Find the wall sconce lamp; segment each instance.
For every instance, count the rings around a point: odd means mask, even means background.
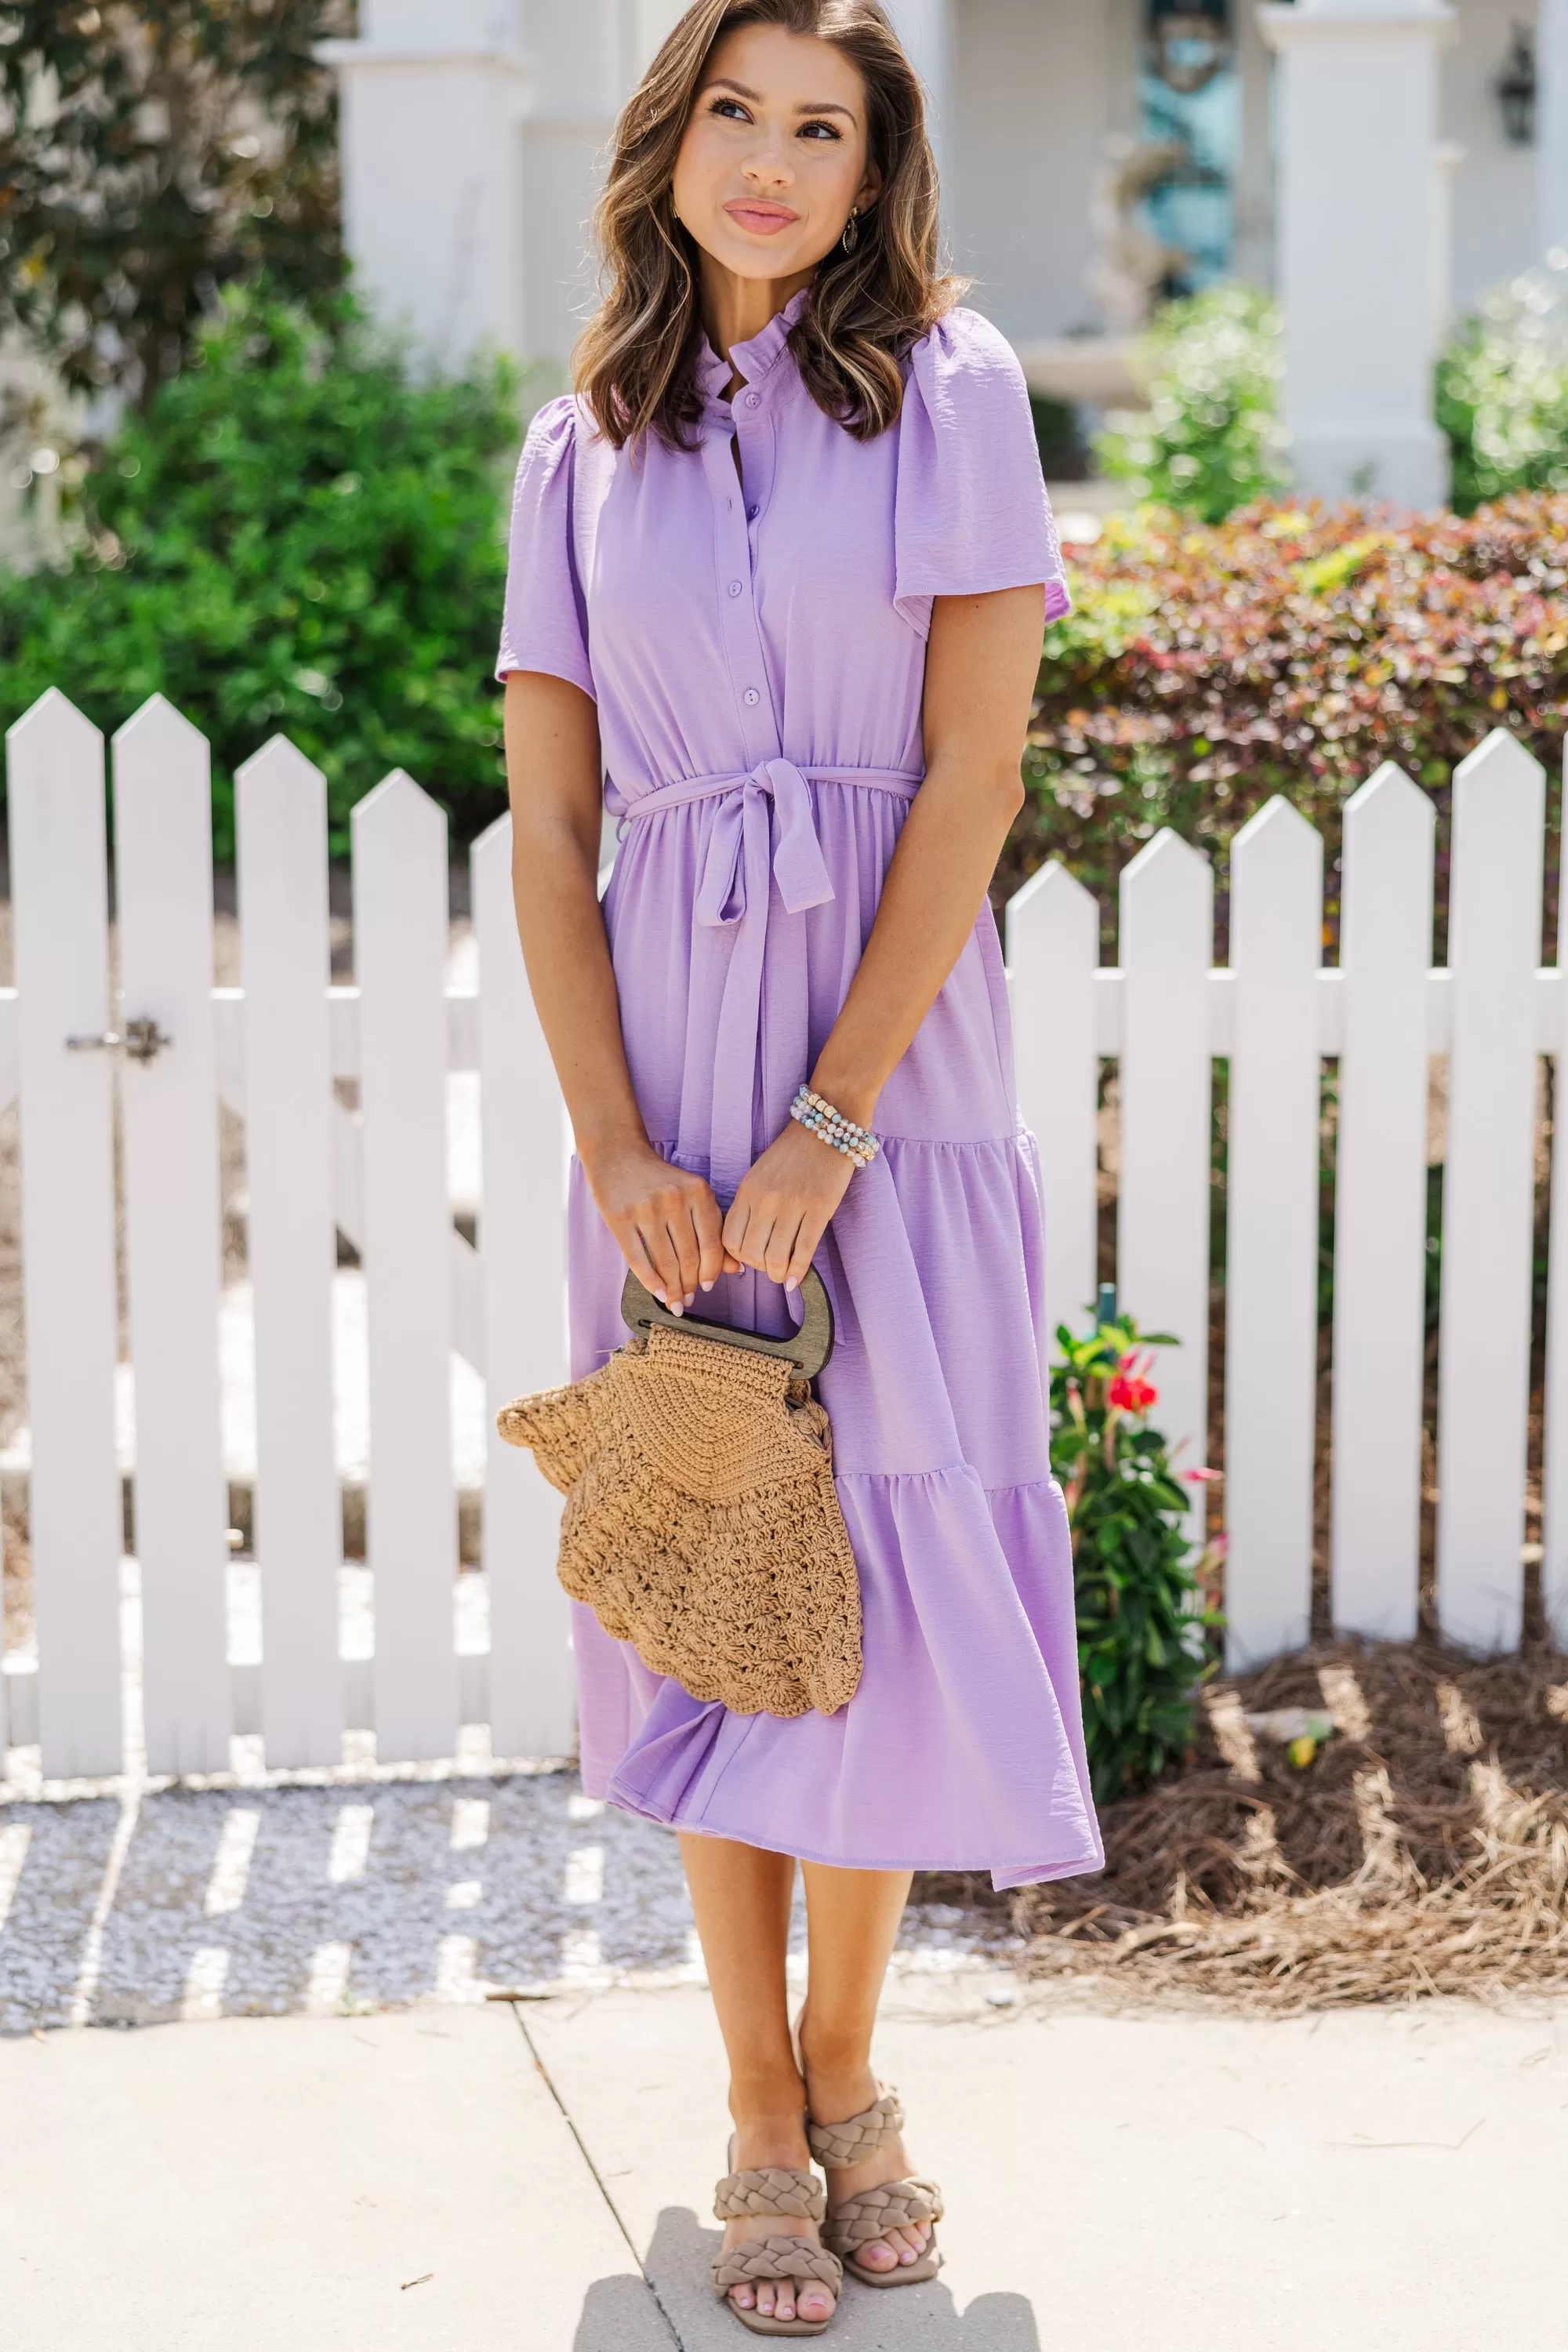
[[[1533,36],[1530,28],[1515,23],[1508,57],[1494,88],[1501,113],[1505,138],[1510,145],[1524,147],[1534,143],[1538,83]]]

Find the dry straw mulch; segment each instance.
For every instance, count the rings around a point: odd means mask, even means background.
[[[1568,1657],[1548,1651],[1480,1663],[1429,1644],[1334,1643],[1294,1654],[1248,1675],[1209,1687],[1196,1753],[1178,1775],[1103,1809],[1106,1874],[1020,1891],[1010,1898],[1013,1922],[1028,1938],[1023,1969],[1037,1979],[1073,1977],[1082,1990],[1137,2003],[1218,1999],[1235,2007],[1279,2014],[1434,1994],[1495,1995],[1568,1990]],[[1242,1717],[1294,1705],[1332,1712],[1338,1729],[1305,1769],[1246,1728]]]

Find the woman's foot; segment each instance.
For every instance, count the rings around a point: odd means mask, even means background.
[[[800,2116],[737,2125],[728,2158],[731,2174],[775,2168],[809,2173],[811,2158]],[[784,2323],[796,2318],[813,2325],[826,2324],[833,2315],[837,2299],[828,2287],[818,2280],[781,2278],[738,2284],[730,2289],[728,2299],[738,2310],[752,2310]],[[815,2247],[821,2243],[816,2223],[793,2214],[758,2211],[727,2220],[721,2249],[726,2254],[750,2242],[786,2237],[800,2237]]]
[[[877,2104],[880,2088],[868,2063],[840,2063],[837,2071],[815,2053],[804,2013],[798,2028],[807,2085],[809,2113],[813,2125],[831,2125],[859,2116]],[[826,2172],[829,2213],[863,2192],[910,2178],[912,2171],[900,2133],[891,2130],[875,2153],[858,2163]],[[886,2234],[855,2248],[855,2260],[868,2270],[884,2274],[918,2263],[930,2248],[931,2224],[913,2222],[889,2229]]]

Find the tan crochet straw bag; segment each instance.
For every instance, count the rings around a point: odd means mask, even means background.
[[[513,1401],[497,1414],[500,1436],[532,1452],[546,1478],[566,1496],[557,1572],[567,1593],[591,1606],[606,1633],[633,1645],[649,1668],[740,1714],[832,1714],[853,1696],[860,1675],[861,1610],[856,1565],[834,1486],[829,1417],[810,1389],[833,1348],[832,1308],[815,1270],[803,1284],[804,1324],[784,1340],[668,1314],[630,1273],[620,1302],[632,1340],[581,1381]]]

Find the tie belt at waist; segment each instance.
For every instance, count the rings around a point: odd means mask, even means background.
[[[629,800],[611,782],[605,798],[621,826],[705,799],[720,801],[708,841],[693,912],[697,925],[733,935],[718,1016],[708,1155],[714,1190],[728,1199],[752,1162],[754,1099],[760,1073],[763,1124],[773,1134],[783,1128],[795,1090],[808,1075],[808,993],[804,926],[793,922],[781,927],[769,972],[770,1018],[763,1037],[762,996],[773,880],[790,917],[832,900],[835,895],[816,827],[810,784],[832,782],[912,800],[922,778],[901,772],[867,768],[800,766],[781,757],[763,761],[748,772],[677,781]]]

